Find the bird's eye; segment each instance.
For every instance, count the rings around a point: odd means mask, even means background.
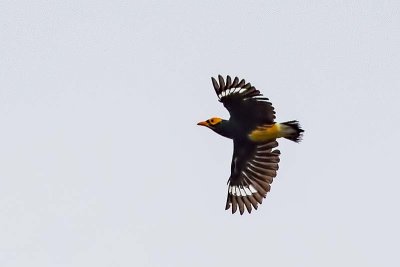
[[[214,119],[212,119],[210,120],[211,124],[214,124]]]

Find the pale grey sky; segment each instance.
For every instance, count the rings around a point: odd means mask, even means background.
[[[0,1],[0,267],[50,266],[252,266],[400,266],[398,255],[400,238],[398,153],[400,142],[400,5],[398,1],[44,1]],[[232,148],[231,141],[195,124],[214,115],[228,118],[228,113],[217,100],[209,78],[218,74],[238,76],[249,81],[269,97],[276,109],[278,121],[298,119],[306,130],[303,143],[297,144],[284,140],[280,141],[281,158],[280,169],[268,197],[255,213],[241,216],[224,211]]]

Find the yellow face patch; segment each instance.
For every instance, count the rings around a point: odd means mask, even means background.
[[[249,139],[253,141],[254,142],[264,142],[270,140],[277,139],[275,138],[281,137],[280,134],[280,125],[277,123],[270,125],[265,125],[258,127],[254,130],[248,135]]]
[[[223,119],[216,117],[212,117],[214,118],[209,118],[211,119],[207,120],[207,124],[208,123],[211,125],[215,125],[221,122],[222,120]]]

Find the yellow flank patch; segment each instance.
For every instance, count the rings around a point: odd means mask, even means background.
[[[258,127],[254,130],[248,135],[250,140],[254,142],[263,142],[281,137],[281,131],[279,123],[274,123],[276,124],[268,125],[263,125]]]

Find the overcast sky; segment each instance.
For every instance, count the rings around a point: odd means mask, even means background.
[[[107,266],[199,266],[399,266],[400,218],[399,214],[400,82],[400,5],[398,1],[49,1],[14,1],[2,0],[0,7],[0,267]],[[285,140],[280,141],[281,158],[280,169],[267,198],[257,211],[242,216],[224,211],[232,150],[232,142],[195,123],[213,116],[228,118],[228,113],[217,100],[209,77],[219,74],[237,76],[250,82],[270,98],[277,112],[277,121],[298,119],[305,130],[304,141],[298,144]]]

